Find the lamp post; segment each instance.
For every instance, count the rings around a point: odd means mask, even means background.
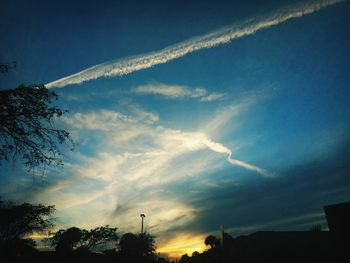
[[[145,214],[140,214],[141,220],[142,220],[141,223],[141,235],[143,235],[143,226],[144,218],[146,217]]]

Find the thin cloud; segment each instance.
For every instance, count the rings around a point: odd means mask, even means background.
[[[212,93],[206,96],[201,98],[200,101],[207,102],[209,102],[221,99],[226,95],[223,93],[218,93],[214,92],[216,93]]]
[[[241,101],[233,105],[227,106],[222,107],[217,110],[213,116],[210,116],[210,119],[202,125],[203,126],[199,129],[210,136],[214,135],[218,133],[222,133],[223,130],[228,131],[231,129],[227,126],[232,126],[236,127],[240,125],[238,120],[232,121],[233,118],[236,117],[246,110],[247,110],[249,106],[255,102],[256,98],[255,96],[249,96]]]
[[[273,175],[261,168],[232,158],[233,153],[229,148],[222,144],[212,141],[204,132],[188,132],[166,128],[161,126],[153,127],[141,123],[129,116],[122,115],[121,113],[104,110],[102,111],[85,114],[78,113],[69,119],[65,119],[66,123],[71,125],[76,128],[81,129],[99,130],[108,134],[111,133],[123,137],[122,133],[126,131],[128,140],[136,137],[140,140],[143,137],[147,137],[148,140],[153,140],[157,146],[156,148],[140,149],[138,145],[131,147],[139,152],[132,154],[115,156],[119,161],[120,157],[123,161],[138,158],[141,162],[137,162],[137,164],[128,179],[138,179],[146,175],[152,175],[158,170],[167,165],[176,158],[184,154],[196,152],[202,150],[209,149],[217,153],[222,153],[227,155],[227,161],[233,165],[245,168],[245,169],[254,171],[264,176],[271,176]],[[143,165],[147,160],[151,162],[146,167]],[[136,130],[139,132],[130,134],[130,131]],[[109,143],[114,140],[110,138]],[[99,172],[100,177],[103,173]],[[109,122],[105,122],[108,118]]]
[[[133,88],[132,92],[139,95],[156,95],[165,97],[171,99],[189,99],[187,98],[198,99],[204,102],[208,102],[220,99],[225,95],[222,93],[208,93],[207,89],[201,88],[195,88],[193,89],[189,87],[180,85],[169,85],[162,83],[158,83],[156,84],[151,84],[143,85]]]
[[[169,46],[161,50],[153,52],[111,61],[93,66],[84,70],[51,82],[46,84],[46,88],[63,87],[70,85],[83,83],[83,82],[103,77],[120,76],[144,69],[150,68],[156,65],[166,63],[169,61],[182,57],[190,53],[228,43],[241,37],[254,34],[258,31],[273,26],[280,24],[288,20],[316,12],[323,8],[345,1],[346,0],[324,0],[322,1],[311,1],[303,2],[285,7],[269,14],[265,16],[252,18],[220,29],[216,31],[200,36]]]

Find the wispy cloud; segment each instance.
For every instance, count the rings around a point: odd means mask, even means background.
[[[134,115],[135,115],[138,120],[144,121],[149,124],[151,124],[157,122],[159,119],[159,115],[153,112],[146,111],[136,106],[132,106],[131,109]]]
[[[143,158],[144,154],[152,157],[156,157],[158,161],[156,165],[143,168],[142,174],[148,173],[145,171],[149,169],[149,173],[154,173],[152,167],[156,170],[163,164],[161,161],[167,162],[172,159],[185,153],[208,149],[212,150],[213,152],[227,154],[227,161],[233,165],[242,167],[246,169],[251,170],[266,176],[272,176],[267,171],[256,166],[232,158],[233,154],[229,148],[222,144],[212,141],[204,132],[188,132],[166,128],[161,126],[153,127],[139,123],[135,119],[116,112],[106,110],[85,114],[77,113],[70,119],[66,119],[67,123],[76,128],[82,129],[86,129],[117,132],[117,136],[123,137],[122,133],[125,131],[129,134],[125,138],[132,138],[146,136],[149,141],[154,141],[159,147],[154,150],[150,150],[145,153],[138,153],[126,156],[126,158],[135,157],[139,157]],[[133,130],[138,131],[137,133],[132,133]],[[129,126],[135,126],[134,130]],[[134,173],[134,177],[139,173]],[[138,147],[134,148],[137,152]],[[128,125],[131,131],[128,131]]]
[[[283,23],[288,20],[310,14],[328,6],[345,1],[346,0],[323,0],[318,1],[310,0],[310,1],[294,4],[275,11],[268,15],[256,17],[225,27],[213,32],[184,41],[154,52],[139,55],[116,60],[93,66],[77,73],[51,82],[46,84],[47,88],[60,87],[64,87],[68,85],[77,84],[87,81],[103,77],[120,76],[144,69],[152,67],[159,64],[163,64],[191,53],[204,49],[215,47],[222,44],[226,44],[241,37],[253,34],[260,30]]]
[[[141,95],[157,95],[165,97],[171,99],[186,99],[190,98],[197,99],[204,102],[208,102],[220,99],[225,95],[222,93],[209,93],[206,89],[202,88],[191,88],[187,86],[181,85],[170,85],[162,83],[158,83],[154,84],[141,85],[132,89],[133,93]]]
[[[254,95],[247,95],[242,99],[231,105],[226,105],[217,109],[215,113],[210,117],[210,119],[203,123],[200,129],[202,131],[209,136],[217,134],[219,131],[222,133],[224,129],[225,131],[230,130],[227,126],[232,126],[236,127],[239,125],[237,119],[232,123],[232,119],[240,115],[246,110],[254,103],[257,101],[257,97],[254,93]],[[258,98],[261,99],[261,97]]]
[[[201,97],[201,99],[200,100],[204,102],[208,102],[217,100],[221,99],[226,95],[223,93],[219,93],[215,92],[213,93],[206,95],[208,96]]]

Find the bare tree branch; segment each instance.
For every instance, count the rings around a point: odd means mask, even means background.
[[[68,132],[64,130],[56,129],[54,123],[54,119],[61,116],[66,112],[54,106],[50,107],[51,101],[59,96],[55,92],[50,91],[43,85],[34,85],[26,86],[22,85],[15,89],[1,90],[0,93],[0,165],[3,160],[15,163],[18,159],[22,159],[25,165],[29,170],[39,166],[55,166],[62,165],[61,154],[58,148],[59,144],[66,144],[73,150],[74,144]]]

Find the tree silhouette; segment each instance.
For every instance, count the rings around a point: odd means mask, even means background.
[[[190,258],[191,259],[188,255],[187,253],[183,255],[182,255],[179,261],[179,263],[186,263],[190,262]]]
[[[152,256],[155,251],[155,237],[152,235],[146,232],[143,233],[138,235],[140,242],[141,249],[143,256]]]
[[[122,254],[131,255],[136,255],[141,254],[140,251],[139,241],[137,235],[136,235],[132,233],[125,233],[121,238],[119,244],[119,249]]]
[[[207,247],[208,245],[212,248],[216,247],[218,246],[220,242],[219,239],[212,235],[210,235],[205,238],[205,242],[204,242]]]
[[[16,205],[10,202],[5,202],[0,199],[0,241],[21,239],[26,235],[30,234],[34,232],[43,231],[53,226],[51,218],[49,217],[55,210],[54,206],[36,205],[25,203],[18,205]]]
[[[76,227],[72,227],[66,230],[62,229],[55,233],[54,234],[50,239],[53,246],[55,246],[56,252],[60,253],[65,254],[72,252],[73,250],[77,248],[77,244],[81,239],[83,234],[81,229],[80,229]]]
[[[35,243],[32,239],[28,238],[28,235],[34,232],[41,232],[52,226],[52,222],[49,216],[50,216],[54,210],[54,206],[36,205],[25,203],[19,205],[9,202],[5,202],[0,199],[0,255],[4,258],[12,258],[14,261],[16,257],[31,254],[35,252]]]
[[[43,85],[34,85],[26,86],[22,85],[15,89],[0,90],[0,165],[3,160],[15,162],[19,158],[23,159],[25,166],[29,169],[43,165],[62,165],[62,161],[59,157],[61,153],[58,148],[58,144],[68,143],[73,150],[74,144],[67,131],[54,128],[54,119],[61,116],[66,112],[55,106],[49,106],[53,99],[57,99],[58,95],[49,90]]]
[[[122,236],[119,243],[119,247],[120,253],[129,256],[153,256],[153,254],[155,250],[155,243],[154,236],[150,235],[149,233],[145,232],[146,233],[136,235],[132,233],[127,233]]]
[[[84,230],[83,236],[82,239],[83,243],[83,247],[88,250],[92,250],[100,246],[105,245],[109,242],[111,242],[115,244],[118,240],[118,236],[116,232],[118,228],[111,228],[108,225],[104,226],[98,227],[89,231]]]
[[[116,232],[117,228],[110,228],[108,225],[95,228],[90,230],[80,229],[76,227],[73,227],[66,230],[62,229],[52,235],[50,239],[53,246],[55,246],[57,252],[64,253],[68,253],[74,250],[83,251],[91,251],[104,246],[109,242],[116,243],[118,239],[118,236]]]
[[[200,255],[201,254],[197,251],[195,251],[192,253],[192,257],[196,257]]]

